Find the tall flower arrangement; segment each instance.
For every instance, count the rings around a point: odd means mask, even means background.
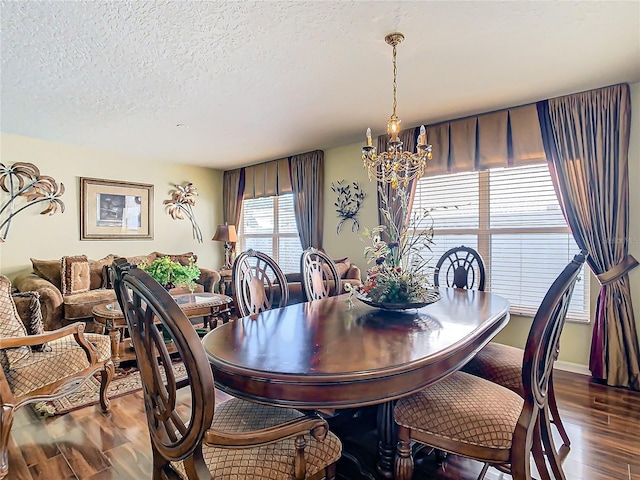
[[[371,229],[365,229],[363,233],[366,245],[364,251],[365,258],[369,266],[364,284],[359,287],[359,293],[372,301],[379,303],[399,304],[418,303],[426,300],[430,288],[432,284],[428,277],[431,246],[433,242],[433,222],[431,216],[432,209],[424,209],[414,213],[409,213],[409,193],[402,187],[393,190],[398,199],[396,208],[392,207],[383,189],[379,188],[382,201],[381,211],[383,224]]]

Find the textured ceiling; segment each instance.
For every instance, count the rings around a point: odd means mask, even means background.
[[[391,110],[391,49],[383,40],[387,33],[400,30],[407,38],[398,48],[398,114],[406,126],[462,116],[617,83],[640,81],[640,1],[563,2],[525,1],[322,2],[98,1],[1,1],[1,66],[0,131],[170,162],[226,168],[364,140],[364,130],[370,125],[375,135],[383,132]]]

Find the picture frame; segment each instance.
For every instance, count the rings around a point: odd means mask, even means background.
[[[112,180],[80,177],[81,193],[80,212],[81,220],[81,240],[90,240],[153,239],[153,185]]]

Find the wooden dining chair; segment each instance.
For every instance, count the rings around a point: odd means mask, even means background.
[[[486,279],[486,274],[484,262],[480,254],[475,250],[469,247],[459,246],[450,249],[441,256],[436,265],[434,272],[434,285],[439,287],[442,282],[443,286],[470,289],[474,289],[484,291]]]
[[[288,285],[284,274],[276,262],[269,256],[264,253],[251,249],[239,254],[235,259],[232,270],[232,280],[234,287],[236,306],[240,317],[246,316],[274,308],[282,307],[287,305],[289,296]]]
[[[486,345],[462,370],[466,372],[483,378],[499,384],[517,393],[524,397],[524,388],[522,378],[522,366],[524,354],[524,349],[492,342]],[[551,422],[557,429],[565,447],[570,447],[570,439],[562,422],[559,412],[556,398],[552,373],[549,380],[548,403],[548,414]],[[586,252],[581,252],[581,255],[586,257]]]
[[[341,456],[341,441],[327,429],[327,421],[312,412],[304,414],[292,409],[265,406],[233,398],[216,406],[213,374],[201,341],[190,322],[171,296],[145,272],[127,263],[124,258],[114,261],[116,294],[127,323],[139,366],[153,457],[153,479],[175,478],[206,479],[331,479],[335,478],[335,463]],[[182,361],[186,372],[186,382],[178,382],[172,366],[178,359]],[[190,402],[182,402],[178,396],[178,387],[183,384],[188,386]]]
[[[547,405],[551,372],[557,355],[559,340],[574,287],[585,259],[580,253],[565,268],[548,290],[536,314],[526,343],[521,371],[524,390],[523,397],[500,385],[464,372],[457,372],[413,395],[399,399],[394,410],[394,419],[398,426],[398,442],[396,451],[395,478],[399,480],[412,479],[414,466],[411,454],[411,440],[454,454],[474,459],[485,463],[479,478],[483,478],[490,464],[509,470],[514,480],[531,480],[530,457],[532,452],[539,473],[543,479],[551,479],[545,463],[545,453],[549,457],[550,465],[556,479],[565,479],[550,433],[550,422]]]
[[[300,259],[300,271],[302,275],[302,281],[303,289],[306,300],[317,300],[331,296],[339,295],[342,291],[341,277],[332,259],[325,253],[313,247],[310,247],[303,252]]]

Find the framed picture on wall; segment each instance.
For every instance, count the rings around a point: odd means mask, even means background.
[[[81,240],[136,239],[153,239],[153,185],[81,177],[81,201],[80,205],[81,225]]]

